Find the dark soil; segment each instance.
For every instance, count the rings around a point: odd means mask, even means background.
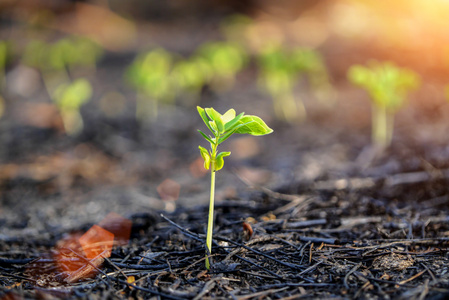
[[[0,238],[0,299],[56,298],[111,299],[129,298],[148,299],[325,299],[445,299],[449,297],[449,147],[447,143],[449,107],[432,100],[435,85],[427,85],[411,99],[411,104],[397,115],[393,145],[381,153],[370,145],[370,112],[366,96],[349,87],[342,77],[344,62],[340,62],[332,69],[337,97],[336,102],[325,107],[308,94],[306,86],[300,86],[298,93],[304,99],[309,117],[303,124],[287,124],[274,118],[271,100],[256,89],[253,69],[241,73],[233,90],[220,94],[204,89],[199,105],[224,111],[230,108],[260,116],[274,129],[274,134],[259,138],[233,137],[221,147],[232,152],[223,169],[217,173],[217,188],[212,269],[205,269],[205,235],[208,211],[209,177],[202,171],[197,146],[205,144],[196,130],[204,127],[194,106],[162,107],[157,122],[142,124],[134,121],[134,93],[123,82],[122,71],[134,58],[134,53],[108,53],[91,79],[96,88],[95,98],[82,109],[86,129],[78,136],[70,137],[61,132],[57,122],[37,126],[33,118],[38,108],[48,113],[48,97],[42,87],[30,98],[19,96],[6,89],[7,111],[0,121]],[[115,244],[109,257],[86,260],[78,244],[71,242],[104,219],[111,211],[132,221],[130,238]],[[211,38],[217,33],[202,26],[189,25],[184,28],[172,21],[169,25],[158,22],[156,38],[159,44],[186,52],[190,50],[175,37],[168,38],[164,33],[168,30],[186,38],[181,29]],[[117,117],[108,117],[100,111],[101,99],[109,91],[120,91],[128,101],[126,110]],[[179,198],[169,200],[157,189],[166,178],[180,186]],[[336,53],[348,45],[331,44],[323,52]],[[94,275],[83,276],[89,269]]]

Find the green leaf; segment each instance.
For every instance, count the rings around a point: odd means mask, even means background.
[[[241,117],[240,121],[243,125],[238,127],[235,133],[242,134],[248,134],[258,136],[265,135],[270,133],[274,131],[273,130],[267,126],[265,122],[260,118],[256,116],[248,115]]]
[[[211,159],[210,156],[209,152],[204,147],[200,146],[199,145],[199,149],[202,157],[204,161],[204,168],[208,170],[209,170],[210,166]]]
[[[234,128],[234,130],[226,132],[224,135],[219,138],[218,143],[219,144],[220,144],[230,137],[231,135],[235,133],[236,130]]]
[[[234,109],[229,109],[224,115],[223,113],[222,119],[225,124],[234,119],[236,115],[236,113]]]
[[[222,152],[217,155],[215,163],[215,171],[217,171],[223,168],[224,162],[223,158],[230,155],[232,153],[230,152]]]
[[[210,142],[208,143],[215,144],[215,143],[210,137],[205,134],[200,130],[197,131],[208,141]]]
[[[232,134],[236,133],[236,130],[241,127],[246,125],[248,123],[242,123],[233,127],[232,130],[227,131],[224,135],[219,138],[218,144],[220,144],[230,137]]]
[[[240,114],[229,121],[225,123],[225,131],[232,131],[236,128],[232,128],[236,126],[241,118],[244,114],[245,113],[240,113]]]
[[[209,121],[209,124],[212,129],[212,131],[214,134],[215,136],[218,131],[218,129],[215,121]]]
[[[215,122],[216,127],[218,134],[222,134],[224,131],[224,124],[222,115],[212,108],[206,108],[205,110],[208,116],[211,120]]]
[[[199,106],[197,106],[197,109],[199,114],[206,125],[211,132],[214,132],[209,123],[210,121],[210,120],[207,115],[204,109]]]
[[[92,88],[90,82],[83,78],[81,78],[76,80],[69,84],[62,84],[56,88],[53,94],[54,99],[59,108],[66,109],[79,110],[82,105],[89,100],[92,94]]]

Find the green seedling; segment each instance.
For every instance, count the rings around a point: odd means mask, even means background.
[[[40,71],[45,87],[50,98],[54,95],[56,88],[61,85],[70,82],[69,76],[65,68],[64,57],[64,49],[68,50],[71,48],[65,43],[59,43],[51,44],[38,40],[32,40],[26,47],[23,56],[23,63]]]
[[[256,59],[260,68],[258,82],[259,86],[270,95],[273,100],[274,111],[277,118],[282,119],[288,122],[301,121],[305,119],[306,113],[304,105],[300,99],[296,102],[294,95],[294,87],[297,77],[295,68],[288,53],[278,46],[272,46],[264,48]]]
[[[223,41],[219,42],[212,42],[202,45],[197,51],[196,55],[204,59],[209,65],[212,71],[212,75],[209,83],[212,89],[220,91],[229,89],[234,85],[237,75],[245,66],[248,60],[248,56],[243,48],[235,43]]]
[[[389,62],[384,63],[372,62],[367,66],[355,65],[350,68],[348,72],[348,77],[351,82],[367,91],[372,101],[372,137],[373,143],[383,149],[391,144],[393,134],[394,120],[394,115],[404,104],[408,93],[419,86],[420,79],[416,73],[408,69],[400,68]]]
[[[81,106],[91,98],[92,92],[92,88],[90,84],[86,79],[80,78],[69,84],[63,84],[56,88],[53,97],[55,103],[59,109],[66,133],[70,135],[74,135],[80,132],[83,128],[83,121],[80,112]]]
[[[291,54],[291,60],[297,73],[304,74],[307,79],[313,94],[315,95],[316,99],[325,105],[330,106],[333,104],[332,97],[334,93],[332,85],[331,85],[327,69],[322,56],[317,51],[307,48],[301,47],[293,50]]]
[[[1,94],[6,85],[6,67],[10,53],[10,44],[9,42],[0,40],[0,117],[2,117],[4,113],[5,107],[5,103],[4,99]]]
[[[53,43],[48,43],[38,40],[33,41],[28,44],[23,55],[23,62],[28,65],[37,69],[41,72],[45,86],[49,95],[54,95],[56,89],[63,84],[67,84],[71,82],[71,78],[76,71],[80,69],[86,68],[90,70],[95,70],[95,64],[102,55],[102,51],[100,47],[92,41],[86,38],[80,37],[67,37],[59,40]]]
[[[257,62],[260,70],[258,81],[260,88],[268,93],[273,100],[275,115],[279,118],[291,123],[304,121],[306,117],[306,110],[303,101],[299,98],[294,96],[294,88],[301,75],[306,76],[310,84],[319,98],[325,97],[329,93],[324,93],[325,90],[329,91],[330,85],[327,75],[327,71],[321,58],[317,52],[310,49],[300,48],[291,51],[278,45],[270,45],[262,49],[257,58]]]
[[[158,102],[171,103],[175,96],[173,85],[170,76],[172,65],[172,55],[163,49],[156,49],[149,52],[139,55],[129,67],[125,75],[126,79],[137,91],[136,114],[136,118],[142,122],[149,118],[155,120],[158,114]]]
[[[210,65],[204,58],[198,57],[193,57],[191,58],[177,61],[174,65],[171,73],[171,77],[177,89],[177,92],[186,96],[190,95],[193,100],[193,102],[197,102],[199,100],[201,91],[203,87],[211,80],[213,71]]]
[[[212,135],[207,135],[199,130],[200,134],[210,143],[210,151],[203,147],[199,146],[200,153],[204,161],[204,168],[211,171],[211,181],[210,196],[209,213],[206,240],[206,268],[210,269],[210,256],[212,248],[212,236],[213,228],[214,206],[215,184],[215,173],[224,167],[224,157],[230,156],[231,152],[222,152],[218,153],[217,149],[219,145],[229,138],[233,133],[242,134],[248,134],[256,136],[262,136],[274,131],[265,124],[262,119],[256,116],[240,114],[236,116],[235,110],[231,109],[222,115],[212,108],[202,108],[198,106],[197,109],[199,114]]]
[[[103,49],[96,43],[90,39],[83,37],[72,37],[69,41],[71,48],[68,56],[66,56],[66,64],[71,73],[75,73],[79,69],[86,69],[91,72],[95,72],[97,63],[103,55]]]
[[[2,90],[5,85],[5,77],[6,71],[5,71],[8,60],[11,53],[11,46],[9,42],[2,40],[0,40],[0,91]]]

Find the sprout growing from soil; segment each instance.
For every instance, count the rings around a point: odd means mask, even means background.
[[[202,108],[198,106],[197,109],[200,116],[212,134],[212,136],[207,135],[199,130],[200,134],[210,143],[210,151],[199,145],[199,149],[204,162],[205,169],[210,170],[211,174],[210,202],[206,241],[206,268],[210,269],[209,255],[211,254],[212,240],[214,208],[215,180],[215,172],[223,168],[224,162],[224,157],[229,156],[232,152],[222,152],[218,153],[217,149],[219,145],[235,133],[240,134],[248,134],[256,136],[266,135],[274,131],[265,124],[262,119],[256,116],[240,114],[236,116],[235,110],[231,109],[222,115],[212,108]]]
[[[292,50],[285,49],[278,45],[269,45],[264,48],[257,57],[260,70],[258,81],[260,87],[270,95],[273,100],[274,110],[277,117],[291,123],[305,120],[306,116],[306,112],[304,104],[302,100],[294,96],[294,87],[301,75],[305,75],[319,100],[328,100],[331,90],[331,86],[329,82],[326,68],[319,53],[313,50],[304,48],[299,48]]]
[[[38,69],[41,73],[45,86],[50,97],[53,97],[57,88],[63,84],[69,84],[76,73],[85,69],[89,72],[95,71],[95,66],[102,54],[102,50],[99,45],[87,38],[71,36],[59,40],[53,43],[48,43],[38,40],[31,41],[26,47],[23,56],[23,62],[27,65]]]
[[[394,115],[404,104],[406,99],[407,93],[419,86],[419,76],[414,72],[407,69],[397,67],[391,63],[382,63],[372,62],[367,66],[355,65],[350,68],[348,72],[348,78],[354,84],[366,90],[371,98],[372,102],[372,140],[374,144],[383,149],[391,144],[394,125]]]
[[[92,94],[92,88],[89,82],[86,79],[80,78],[69,84],[62,84],[55,90],[53,98],[60,112],[62,120],[63,120],[64,128],[67,134],[72,135],[79,133],[83,127],[83,121],[80,112],[81,106],[89,100]]]
[[[231,88],[235,82],[237,73],[244,68],[248,60],[247,54],[244,49],[235,43],[222,41],[223,42],[213,42],[202,45],[197,51],[197,56],[202,58],[209,64],[212,71],[212,75],[209,83],[214,90],[225,90]]]
[[[209,63],[204,58],[195,56],[188,59],[177,61],[174,65],[172,70],[171,77],[175,85],[178,90],[177,92],[183,94],[187,99],[189,95],[194,99],[192,102],[196,102],[199,100],[202,88],[211,80],[213,71]]]
[[[6,71],[5,71],[9,56],[10,56],[11,52],[11,45],[8,41],[0,40],[0,89],[1,91],[4,87],[5,83],[5,77]]]
[[[136,118],[142,122],[148,118],[155,120],[158,114],[158,103],[161,102],[171,103],[175,96],[170,75],[173,58],[171,54],[163,49],[158,48],[146,53],[139,55],[129,67],[125,76],[127,80],[137,91],[136,114]]]

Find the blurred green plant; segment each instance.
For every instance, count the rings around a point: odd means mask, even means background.
[[[305,119],[306,114],[304,105],[302,101],[295,101],[293,88],[297,79],[295,68],[290,59],[290,56],[279,46],[272,46],[262,49],[257,58],[258,68],[259,66],[258,83],[260,88],[267,92],[273,98],[274,111],[277,118],[292,122],[299,119],[301,120]]]
[[[70,54],[65,56],[66,60],[66,64],[69,69],[73,74],[76,70],[82,68],[86,68],[88,71],[93,72],[96,70],[96,65],[103,55],[103,50],[100,45],[88,38],[84,37],[73,37],[67,40],[72,49],[66,54]]]
[[[210,68],[212,71],[208,79],[208,83],[214,91],[222,91],[230,89],[235,83],[237,74],[245,67],[249,59],[248,55],[244,48],[235,43],[226,41],[219,41],[215,42],[211,42],[201,45],[194,55],[205,60],[204,61],[208,63]]]
[[[4,40],[0,40],[0,92],[5,87],[6,77],[6,67],[9,59],[11,58],[12,54],[12,46],[11,42]]]
[[[103,52],[101,47],[87,38],[71,36],[66,38],[61,39],[53,43],[49,43],[39,40],[32,40],[26,47],[22,58],[23,63],[40,71],[46,88],[49,95],[53,97],[56,88],[65,83],[69,83],[77,70],[85,68],[90,72],[95,71],[97,61],[101,58]]]
[[[0,118],[2,117],[5,111],[5,101],[3,97],[2,96],[1,94],[0,96]]]
[[[80,111],[82,105],[89,101],[92,95],[92,87],[88,80],[80,78],[70,83],[64,83],[56,88],[53,99],[60,112],[66,133],[70,135],[75,135],[82,131],[83,127],[83,120]]]
[[[262,136],[274,131],[267,126],[263,120],[257,116],[245,115],[242,113],[236,116],[235,110],[231,109],[222,115],[212,108],[202,108],[198,106],[197,110],[203,121],[212,134],[212,136],[207,135],[198,129],[198,132],[210,143],[210,151],[203,147],[199,146],[200,153],[204,161],[204,168],[211,171],[211,181],[210,196],[209,213],[206,240],[206,268],[210,269],[210,256],[212,248],[212,236],[213,228],[214,206],[215,184],[215,173],[224,167],[224,157],[230,156],[231,152],[222,152],[218,153],[217,149],[219,145],[230,137],[233,133],[242,134],[248,134],[256,136]]]
[[[179,60],[175,62],[171,73],[171,77],[176,87],[177,94],[183,94],[183,98],[190,98],[193,100],[187,102],[197,103],[200,97],[202,88],[211,80],[213,71],[209,63],[203,57],[192,57],[187,59]]]
[[[394,114],[404,105],[408,93],[412,90],[418,88],[420,81],[419,75],[410,70],[404,68],[400,68],[389,62],[382,63],[373,61],[364,66],[358,65],[351,66],[348,71],[348,79],[354,84],[366,90],[370,97],[372,102],[372,140],[374,144],[383,149],[391,144],[392,140],[394,124]]]
[[[297,48],[293,50],[286,49],[277,44],[264,47],[257,56],[257,63],[259,67],[258,84],[261,89],[269,94],[273,100],[275,115],[279,118],[291,123],[304,121],[306,117],[306,110],[303,101],[294,95],[294,89],[301,75],[305,76],[316,91],[332,90],[329,82],[326,68],[319,53],[311,49],[303,48]]]
[[[158,105],[160,102],[172,104],[175,97],[175,92],[171,77],[170,78],[173,59],[173,55],[160,47],[151,51],[138,55],[126,71],[125,76],[126,81],[137,91],[136,104],[136,117],[139,121],[143,122],[147,120],[156,120],[158,115]]]
[[[318,101],[319,101],[324,105],[331,106],[334,102],[334,89],[330,82],[328,71],[322,57],[319,52],[305,47],[300,47],[292,50],[291,56],[292,62],[297,72],[305,75],[312,92]]]
[[[0,40],[0,90],[2,90],[4,85],[5,85],[5,76],[6,72],[5,72],[7,57],[7,45],[5,41]]]

